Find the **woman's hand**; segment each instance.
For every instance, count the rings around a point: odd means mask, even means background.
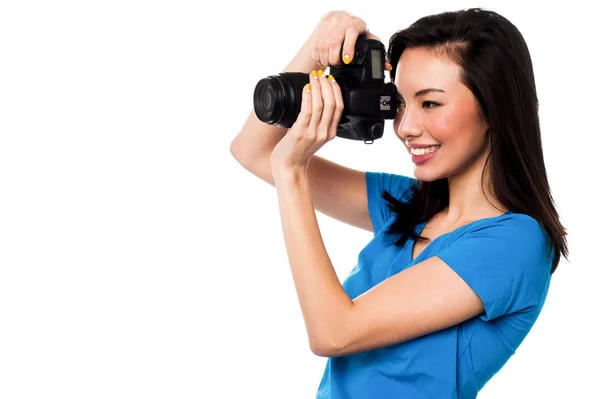
[[[337,129],[344,108],[341,90],[338,84],[331,75],[327,77],[322,71],[312,71],[309,84],[304,87],[302,95],[301,109],[296,121],[276,146],[272,152],[270,160],[273,173],[290,168],[305,168],[311,156],[315,154],[323,145],[336,137]]]
[[[310,92],[305,86],[302,96],[301,110],[294,125],[290,128],[284,137],[274,149],[271,155],[271,165],[274,173],[278,170],[297,166],[306,167],[311,156],[315,154],[324,144],[336,137],[337,129],[344,106],[340,88],[333,78],[324,76],[322,71],[313,71],[309,80]],[[323,67],[341,65],[340,54],[348,55],[342,61],[348,65],[353,59],[356,41],[359,35],[365,34],[367,38],[381,40],[368,31],[366,24],[363,20],[345,11],[331,11],[322,17],[313,33],[312,58]],[[391,71],[391,65],[386,62],[385,68]]]
[[[365,33],[366,37],[371,39],[380,40],[378,37],[370,33],[366,25],[365,21],[345,11],[331,11],[323,16],[320,20],[313,34],[313,47],[312,56],[315,61],[324,67],[341,65],[342,61],[346,64],[350,63],[354,56],[354,46],[359,35]],[[390,70],[391,66],[386,62],[385,68]],[[343,54],[343,60],[340,60],[340,54]]]

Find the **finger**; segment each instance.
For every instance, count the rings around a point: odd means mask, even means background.
[[[310,122],[308,126],[309,130],[315,131],[320,121],[323,107],[323,104],[321,92],[321,86],[319,81],[319,77],[316,71],[313,70],[311,73],[311,103],[312,101],[311,110],[311,115]]]
[[[315,62],[319,64],[320,62],[318,44],[318,40],[317,42],[316,36],[314,40],[313,39],[312,50],[312,57]]]
[[[331,83],[331,87],[335,102],[335,107],[330,127],[330,131],[333,137],[337,133],[337,129],[342,116],[344,107],[343,98],[340,86],[335,80],[331,74],[329,77]]]
[[[331,83],[327,76],[321,75],[319,80],[321,91],[323,104],[323,108],[321,117],[318,128],[318,139],[321,143],[327,141],[329,134],[332,120],[336,106],[336,99],[335,99]]]
[[[300,112],[295,123],[300,125],[306,128],[308,126],[312,116],[312,105],[311,84],[307,83],[304,87],[302,93],[301,107]]]
[[[322,40],[317,40],[319,39],[315,38],[313,43],[312,50],[312,57],[316,64],[320,66],[322,66],[324,61],[325,62],[326,62],[327,58],[324,60],[321,57],[321,51],[320,49]]]
[[[389,71],[390,70],[392,70],[392,66],[387,60],[385,63],[385,69]]]
[[[346,30],[343,48],[343,56],[342,60],[344,64],[349,64],[352,60],[354,56],[355,46],[358,37],[360,33],[356,28],[351,27]]]
[[[329,45],[327,41],[321,41],[319,45],[319,59],[320,59],[319,63],[324,66],[330,65],[329,64]]]
[[[342,44],[344,40],[345,36],[341,36],[333,38],[329,45],[329,54],[328,58],[329,62],[329,65],[341,65],[340,55],[342,48]]]

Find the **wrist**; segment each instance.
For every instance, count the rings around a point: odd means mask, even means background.
[[[288,180],[297,181],[300,177],[306,177],[307,165],[301,164],[290,164],[286,165],[272,165],[272,173],[275,180]]]

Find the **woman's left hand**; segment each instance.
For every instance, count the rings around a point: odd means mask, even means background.
[[[311,156],[315,154],[323,145],[336,137],[337,129],[343,110],[343,103],[342,94],[339,86],[332,76],[326,77],[322,71],[312,71],[310,78],[310,83],[303,88],[301,109],[296,121],[275,147],[270,158],[271,166],[274,173],[281,169],[301,167],[306,167]]]

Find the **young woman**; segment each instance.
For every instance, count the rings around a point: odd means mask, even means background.
[[[545,170],[537,108],[538,104],[531,60],[526,44],[518,29],[503,16],[485,9],[469,9],[424,17],[390,37],[387,66],[401,98],[393,129],[414,162],[414,178],[390,173],[356,171],[313,155],[334,137],[343,109],[341,90],[336,80],[316,71],[319,67],[351,62],[357,37],[362,33],[374,39],[363,20],[340,10],[326,14],[285,72],[313,72],[303,93],[300,115],[289,130],[262,124],[253,112],[231,146],[232,154],[247,170],[276,187],[286,246],[312,352],[329,358],[317,398],[475,398],[479,390],[505,364],[529,332],[543,308],[552,275],[562,255],[567,256],[566,232],[555,209]],[[373,232],[374,238],[360,253],[357,265],[343,283],[338,280],[321,239],[314,209],[348,224]]]

